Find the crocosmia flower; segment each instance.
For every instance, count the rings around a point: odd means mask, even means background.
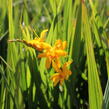
[[[40,37],[36,37],[35,39],[29,41],[17,39],[12,40],[8,40],[8,42],[21,42],[27,45],[28,46],[33,48],[39,51],[41,51],[45,49],[50,49],[51,47],[48,43],[44,42],[45,40],[45,35],[48,30],[46,29],[47,30],[43,30],[40,35]]]
[[[48,49],[44,50],[44,52],[38,55],[38,59],[39,58],[45,57],[46,59],[46,67],[47,69],[51,67],[50,66],[53,60],[54,62],[55,60],[55,62],[59,68],[60,66],[60,59],[59,58],[63,56],[66,56],[67,54],[66,50],[65,52],[64,50],[66,46],[66,43],[65,45],[66,42],[63,42],[59,40],[57,40],[54,46]]]
[[[73,73],[69,70],[68,69],[67,67],[73,62],[71,61],[69,61],[65,63],[62,67],[62,69],[58,67],[54,61],[51,63],[54,65],[52,65],[54,69],[57,73],[54,74],[51,78],[51,79],[53,82],[54,86],[55,86],[59,83],[61,86],[63,83],[63,81],[68,79],[68,77]]]

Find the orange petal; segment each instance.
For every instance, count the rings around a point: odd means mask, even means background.
[[[55,73],[51,78],[52,81],[53,79],[54,78],[60,77],[60,73]]]
[[[46,60],[46,68],[49,69],[51,64],[51,60],[52,59],[48,58]]]
[[[55,43],[55,47],[54,45],[55,49],[61,49],[62,45],[62,41],[61,40],[57,40]]]
[[[59,58],[55,58],[55,62],[58,67],[59,69],[61,65],[60,66],[60,62]]]
[[[59,80],[60,79],[56,79],[53,84],[54,86],[54,87],[58,84]]]
[[[63,43],[63,50],[66,48],[67,44],[67,42],[65,40]]]
[[[64,50],[65,49],[67,44],[66,41],[62,42],[61,40],[57,40],[55,43],[55,47],[54,45],[55,49],[59,49]]]
[[[56,72],[61,73],[62,72],[55,62],[52,60],[52,66]]]
[[[65,79],[67,80],[68,78],[72,73],[69,69],[66,73],[66,75]]]
[[[60,80],[60,73],[55,73],[51,78],[51,79],[53,82],[54,86],[58,85],[57,84]]]
[[[52,48],[50,44],[43,42],[40,43],[40,44],[43,49],[51,49]]]
[[[66,72],[66,70],[68,66],[69,65],[73,62],[71,61],[69,61],[65,63],[62,68],[64,72],[65,70]]]
[[[69,75],[73,74],[72,73],[71,70],[68,70],[67,73]]]
[[[67,52],[62,50],[57,50],[55,51],[56,55],[60,57],[61,56],[66,56],[67,54]]]
[[[47,57],[47,54],[46,53],[42,53],[38,55],[38,58],[45,57]]]
[[[46,32],[49,30],[47,29],[46,29],[42,31],[40,35],[40,38],[43,42],[45,40]]]

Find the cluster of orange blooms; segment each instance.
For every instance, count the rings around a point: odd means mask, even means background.
[[[45,41],[45,35],[48,30],[46,29],[47,30],[43,30],[41,33],[39,38],[35,38],[35,39],[29,41],[17,39],[13,40],[8,40],[8,42],[21,42],[25,44],[30,47],[34,48],[34,49],[39,51],[43,53],[41,53],[38,55],[38,59],[39,58],[45,57],[46,59],[46,68],[49,69],[51,65],[52,65],[52,66],[57,73],[54,74],[51,78],[51,79],[53,82],[54,86],[56,86],[58,82],[59,83],[60,83],[61,86],[63,82],[66,78],[67,80],[70,74],[71,76],[72,72],[67,68],[72,62],[73,61],[69,61],[65,63],[62,67],[61,69],[60,61],[60,57],[68,55],[67,54],[66,50],[65,52],[66,45],[66,41],[57,40],[54,45],[53,47],[49,44],[43,41]]]

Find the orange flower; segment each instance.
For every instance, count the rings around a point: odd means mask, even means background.
[[[53,60],[52,65],[53,67],[57,73],[54,74],[51,78],[51,79],[53,82],[54,86],[56,86],[59,81],[60,85],[62,85],[64,80],[66,79],[67,81],[68,77],[73,73],[71,71],[67,69],[68,65],[69,65],[73,62],[71,61],[69,61],[64,64],[61,70],[60,68],[59,68]]]
[[[62,56],[66,56],[68,54],[66,53],[68,52],[64,51],[66,44],[65,43],[67,42],[62,42],[61,40],[57,40],[53,48],[52,46],[50,49],[47,49],[42,53],[38,55],[38,58],[44,57],[48,58],[46,60],[46,68],[50,68],[50,66],[53,60],[54,62],[55,60],[55,62],[59,68],[60,66],[60,62],[59,58]]]
[[[33,48],[39,51],[43,51],[42,50],[51,48],[51,46],[47,43],[44,42],[45,38],[45,35],[48,30],[46,29],[45,31],[44,29],[41,33],[39,38],[36,37],[35,39],[29,41],[17,39],[13,40],[8,40],[8,42],[21,42],[27,45],[28,46]]]

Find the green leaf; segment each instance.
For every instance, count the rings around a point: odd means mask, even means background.
[[[89,108],[92,109],[101,109],[102,101],[102,96],[103,98],[102,93],[101,86],[99,77],[99,73],[97,69],[97,65],[95,59],[93,45],[91,32],[90,25],[88,20],[87,9],[84,3],[82,3],[82,15],[84,31],[85,44],[87,55],[88,71],[88,82],[89,98]]]

